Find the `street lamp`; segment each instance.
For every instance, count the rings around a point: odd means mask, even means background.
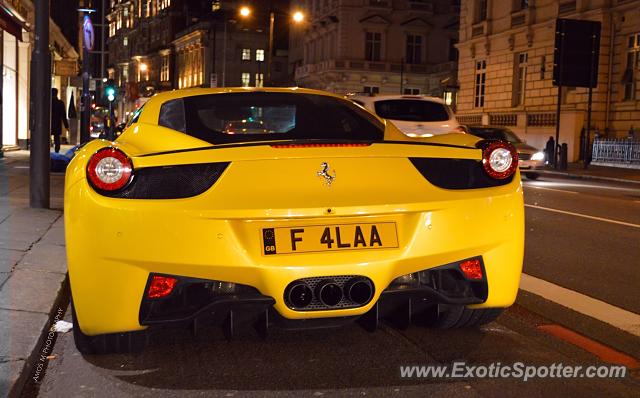
[[[275,12],[271,7],[269,10],[269,49],[267,55],[267,84],[271,86],[271,66],[273,58],[273,27],[275,19]],[[298,24],[304,22],[304,13],[299,10],[291,14],[291,19],[294,23]],[[244,6],[240,8],[240,15],[244,18],[248,17],[251,13],[251,8]]]

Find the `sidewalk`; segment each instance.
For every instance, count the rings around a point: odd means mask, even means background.
[[[548,168],[538,171],[543,175],[563,177],[607,181],[629,183],[640,184],[640,169],[597,166],[591,165],[585,170],[582,163],[569,163],[567,170],[556,170],[552,168]]]
[[[38,362],[51,324],[55,303],[61,294],[66,275],[66,261],[62,213],[64,176],[60,174],[51,174],[51,210],[29,208],[29,155],[27,151],[6,152],[0,162],[0,397],[18,395],[27,379],[33,376],[34,365]]]

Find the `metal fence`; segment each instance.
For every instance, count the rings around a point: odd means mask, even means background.
[[[596,139],[593,144],[592,159],[592,164],[601,164],[605,165],[609,164],[636,168],[640,168],[640,141],[637,141],[629,139],[620,139],[616,140],[608,139]]]

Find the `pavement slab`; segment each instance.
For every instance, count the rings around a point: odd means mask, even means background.
[[[53,304],[58,296],[62,288],[62,284],[65,279],[66,275],[52,272],[45,272],[34,270],[15,270],[0,290],[0,309],[6,309],[22,311],[39,312],[45,314],[49,314]]]
[[[8,273],[12,271],[16,265],[22,258],[26,253],[23,251],[14,250],[0,249],[0,273]]]
[[[48,243],[38,242],[24,257],[19,263],[16,268],[16,270],[40,270],[50,272],[55,272],[61,274],[65,274],[67,270],[66,259],[66,251],[64,246],[57,245]]]
[[[18,360],[6,361],[4,362],[0,360],[0,397],[7,397],[14,386],[20,377],[25,364],[25,360]]]
[[[4,360],[25,360],[31,352],[38,344],[43,328],[47,324],[48,315],[46,314],[31,312],[7,310],[0,309],[0,319],[4,320],[0,324],[0,335],[2,338],[0,341],[0,362]]]

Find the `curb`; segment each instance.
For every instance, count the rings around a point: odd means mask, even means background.
[[[600,181],[618,182],[623,183],[640,184],[640,180],[634,180],[621,178],[600,176],[593,175],[587,174],[579,174],[568,172],[555,171],[545,170],[536,170],[536,172],[542,175],[548,175],[564,177],[574,179],[586,179]]]
[[[14,384],[9,386],[8,391],[8,398],[17,398],[22,396],[26,386],[32,383],[30,381],[34,376],[34,372],[41,354],[45,348],[50,330],[53,325],[53,321],[58,308],[66,310],[69,300],[69,282],[68,273],[64,273],[60,283],[60,287],[49,311],[46,324],[42,325],[42,329],[36,345],[31,348],[31,351],[26,358],[24,365],[20,372],[19,377],[15,380]],[[52,351],[57,334],[53,342],[47,346],[49,353]],[[42,376],[46,370],[46,361],[45,366],[40,372]]]

